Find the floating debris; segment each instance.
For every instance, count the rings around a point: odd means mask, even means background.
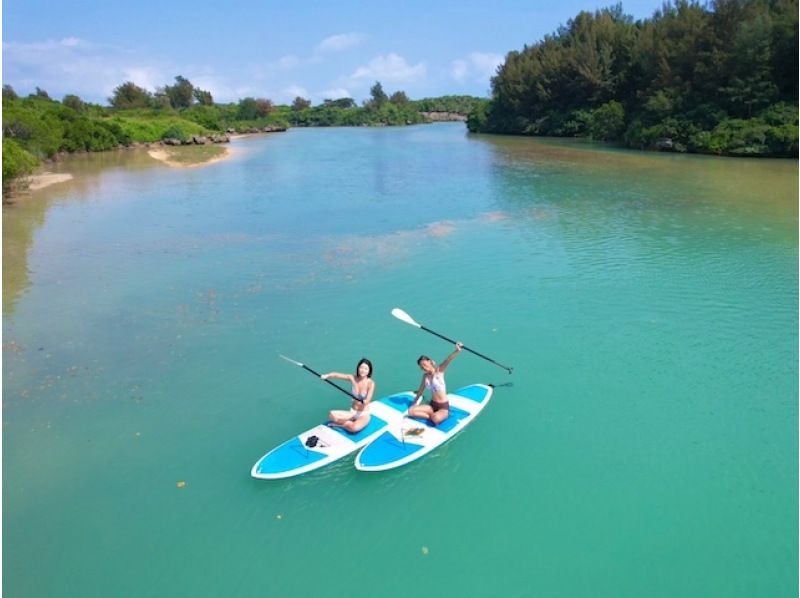
[[[424,546],[421,549],[421,554],[425,556],[429,554],[429,550],[428,547]]]
[[[181,489],[186,487],[186,482],[182,480],[177,482],[177,488],[181,488]]]
[[[283,514],[277,514],[276,517],[277,520],[281,520],[283,516],[281,515]]]

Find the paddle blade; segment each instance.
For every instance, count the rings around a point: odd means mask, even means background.
[[[303,364],[299,362],[289,358],[279,353],[279,357],[293,364],[298,366],[303,367]]]
[[[414,321],[406,312],[399,308],[395,308],[390,312],[393,316],[402,321],[416,327],[421,328],[421,325]]]

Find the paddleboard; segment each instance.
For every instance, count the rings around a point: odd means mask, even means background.
[[[352,434],[340,427],[330,426],[324,423],[316,426],[292,438],[269,452],[257,461],[251,471],[252,477],[262,479],[278,479],[292,477],[321,468],[365,446],[377,438],[388,426],[399,423],[407,411],[414,397],[414,392],[404,392],[382,398],[370,403],[370,420],[367,426],[357,433]]]
[[[493,387],[483,384],[473,384],[449,393],[450,414],[448,418],[435,427],[430,421],[406,416],[391,424],[368,445],[359,452],[355,460],[356,469],[363,471],[382,471],[396,468],[421,458],[449,440],[468,425],[487,405],[493,395]]]

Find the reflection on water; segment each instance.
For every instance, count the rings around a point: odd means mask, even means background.
[[[58,162],[48,163],[45,167],[47,172],[72,174],[74,179],[52,185],[40,190],[23,192],[7,200],[3,207],[3,314],[10,314],[19,296],[30,285],[27,259],[36,231],[44,224],[49,210],[58,205],[99,199],[103,199],[104,177],[112,176],[115,171],[134,172],[145,172],[149,169],[165,167],[149,157],[145,149],[136,149],[71,155]]]

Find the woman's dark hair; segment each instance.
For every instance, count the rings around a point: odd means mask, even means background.
[[[422,355],[418,358],[417,363],[419,366],[423,360],[433,362],[433,360],[429,357],[425,355]]]
[[[372,378],[373,368],[372,364],[370,360],[366,358],[361,358],[357,364],[356,369],[356,376],[358,376],[358,371],[361,365],[362,364],[366,364],[368,366],[369,370],[367,377]]]

